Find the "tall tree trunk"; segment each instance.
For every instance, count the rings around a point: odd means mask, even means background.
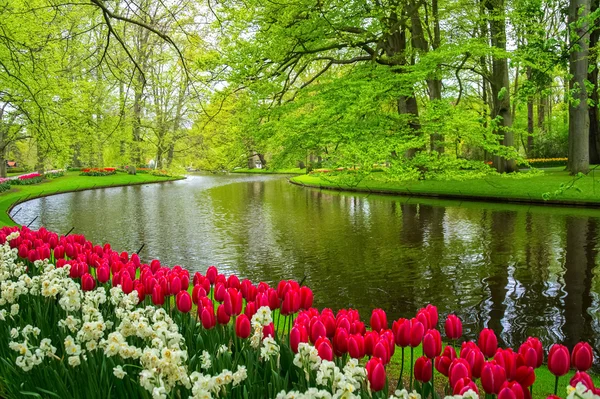
[[[569,103],[569,151],[567,168],[572,175],[580,172],[587,173],[589,169],[589,115],[587,102],[588,96],[585,84],[587,79],[588,67],[589,41],[588,24],[584,22],[589,12],[590,0],[571,0],[569,7],[569,24],[574,32],[570,38],[571,50],[569,63],[571,79],[569,92],[571,96]]]
[[[494,58],[492,64],[492,71],[490,83],[492,92],[493,109],[492,110],[492,118],[499,118],[496,131],[497,134],[502,136],[501,144],[507,147],[512,147],[514,144],[514,138],[512,130],[512,118],[510,106],[510,84],[508,72],[508,65],[507,58]],[[502,51],[506,51],[506,32],[505,9],[504,0],[487,0],[485,4],[489,14],[490,35],[492,46],[497,48]],[[516,170],[516,162],[500,156],[494,156],[494,165],[498,172],[512,172]]]
[[[532,95],[527,96],[527,132],[528,134],[527,139],[526,152],[527,156],[531,158],[533,149],[534,140],[533,136],[534,130],[534,99]],[[526,72],[528,81],[531,81],[532,71],[529,65]]]
[[[594,86],[589,96],[592,101],[588,111],[589,113],[589,162],[593,164],[600,164],[600,128],[598,118],[598,103],[599,99],[598,88],[598,64],[597,66],[598,52],[596,46],[600,37],[600,21],[595,20],[595,29],[591,32],[589,44],[590,48],[588,75],[587,79]],[[591,12],[597,11],[599,4],[599,0],[591,0]]]

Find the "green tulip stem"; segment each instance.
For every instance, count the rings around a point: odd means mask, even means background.
[[[432,358],[432,366],[431,364],[432,369],[431,386],[432,386],[431,391],[432,389],[432,399],[435,399],[435,394],[434,377],[434,371],[435,373],[434,367],[434,363]]]
[[[401,361],[401,365],[400,376],[398,382],[397,389],[400,389],[401,385],[402,385],[403,388],[403,383],[402,376],[403,378],[404,360],[404,352],[405,348],[403,346],[402,348]]]
[[[410,380],[409,386],[411,392],[413,388],[412,382],[413,378],[413,369],[414,365],[413,361],[414,349],[411,345],[411,352],[410,371],[410,377],[409,382]]]
[[[556,395],[557,394],[558,386],[559,377],[557,375],[555,378],[555,379],[554,395]]]

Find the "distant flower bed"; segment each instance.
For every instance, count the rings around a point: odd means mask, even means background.
[[[566,166],[568,158],[535,158],[531,159],[527,159],[527,161],[531,167],[538,167],[536,168],[545,167],[549,167]]]
[[[40,183],[44,178],[44,176],[39,174],[38,172],[28,174],[19,176],[15,179],[10,179],[9,182],[12,185],[28,185]]]
[[[3,192],[10,190],[11,186],[8,178],[0,178],[0,193]]]
[[[116,169],[114,168],[84,168],[86,169],[81,169],[81,171],[80,175],[83,176],[105,176],[112,175],[116,174]]]
[[[154,176],[168,177],[172,177],[174,175],[171,175],[168,171],[164,170],[151,170],[147,172],[147,173]]]

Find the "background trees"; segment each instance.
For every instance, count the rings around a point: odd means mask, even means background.
[[[385,164],[386,170],[421,178],[450,171],[486,169],[486,161],[502,172],[513,172],[525,157],[569,157],[569,170],[573,173],[589,170],[588,163],[599,161],[598,100],[596,2],[552,0],[351,0],[224,1],[218,4],[181,0],[171,3],[131,0],[64,4],[56,0],[14,1],[0,3],[0,104],[4,109],[1,120],[0,157],[17,158],[31,167],[125,165],[165,167],[194,166],[217,170],[245,166],[254,155],[270,166],[319,165],[332,167],[360,165],[362,170]]]

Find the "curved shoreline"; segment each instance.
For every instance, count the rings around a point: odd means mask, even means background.
[[[293,180],[297,177],[293,177],[287,180],[292,184],[307,188],[331,190],[341,192],[348,192],[385,195],[403,197],[418,197],[434,199],[464,200],[475,202],[481,202],[504,203],[525,205],[554,206],[584,208],[588,208],[595,209],[600,208],[600,202],[568,200],[558,200],[552,199],[548,200],[532,198],[504,197],[478,195],[426,192],[422,192],[398,189],[399,190],[362,187],[336,186],[311,184]]]
[[[22,226],[14,220],[10,214],[11,212],[16,206],[32,200],[61,194],[99,189],[133,186],[148,184],[164,183],[177,181],[187,179],[184,175],[183,177],[169,177],[162,180],[158,180],[136,181],[128,183],[99,184],[95,184],[91,186],[72,189],[59,190],[48,190],[47,194],[43,189],[38,193],[27,195],[24,199],[21,195],[7,207],[3,210],[13,225]],[[4,194],[11,194],[11,190],[6,192],[7,193],[0,194],[0,200]],[[0,227],[7,224],[0,221]],[[18,193],[18,191],[14,191],[12,194]]]

